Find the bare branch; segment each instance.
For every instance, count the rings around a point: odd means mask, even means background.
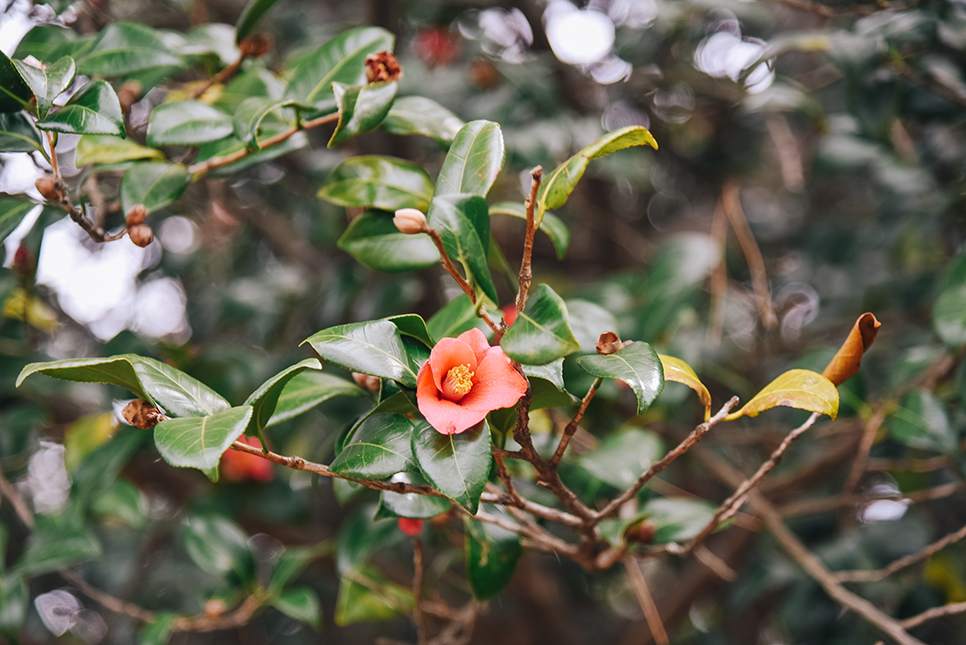
[[[884,407],[880,407],[866,422],[855,459],[842,491],[846,495],[853,493],[866,468],[869,453],[875,440],[876,434],[884,421],[886,417]]]
[[[581,403],[573,418],[564,429],[558,446],[550,462],[552,467],[556,468],[559,464],[567,447],[581,420],[589,404],[596,393],[602,382],[602,378],[596,378]]]
[[[749,266],[756,301],[762,322],[767,329],[773,329],[777,324],[777,318],[772,303],[764,261],[759,248],[741,206],[739,196],[739,187],[731,182],[727,182],[722,191],[721,202],[725,213],[738,239]]]
[[[535,221],[535,210],[538,192],[543,176],[542,166],[537,166],[531,172],[532,179],[529,196],[526,201],[526,208],[527,222],[524,246],[519,277],[519,290],[516,300],[516,310],[519,315],[524,309],[527,302],[529,289],[532,279],[532,270],[531,266],[532,250],[536,228]]]
[[[934,619],[966,612],[966,602],[961,602],[946,605],[930,609],[915,616],[906,619],[900,622],[901,626],[906,629],[911,629],[917,626]]]
[[[669,645],[669,640],[659,613],[647,585],[646,579],[640,569],[638,562],[632,558],[624,558],[624,564],[628,574],[628,579],[642,609],[647,623],[655,642],[659,645]]]
[[[918,552],[899,558],[883,569],[870,571],[856,570],[835,572],[835,578],[841,582],[875,582],[883,579],[895,572],[912,565],[925,559],[949,545],[966,538],[966,524],[962,528],[928,545]]]
[[[10,501],[23,524],[31,529],[34,525],[34,519],[33,514],[25,501],[13,487],[5,477],[0,467],[0,502],[5,497]]]
[[[446,270],[453,278],[468,297],[475,307],[477,304],[477,297],[474,287],[466,281],[456,268],[447,253],[443,244],[442,239],[438,231],[432,227],[426,226],[422,231],[430,236],[438,251],[441,257],[441,263]],[[498,339],[502,336],[504,330],[484,311],[481,309],[476,313],[487,325],[494,333]]]

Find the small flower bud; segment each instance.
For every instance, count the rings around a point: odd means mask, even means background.
[[[52,175],[46,174],[36,180],[35,185],[37,189],[45,199],[58,202],[62,199],[63,195],[62,191],[56,186],[56,181]]]
[[[423,233],[428,226],[425,215],[421,212],[412,208],[404,208],[396,211],[393,221],[398,230],[405,234],[416,234]]]
[[[395,56],[386,50],[378,53],[368,55],[365,62],[367,81],[371,83],[396,81],[401,78],[403,70]]]
[[[608,331],[601,334],[596,345],[596,350],[599,355],[609,355],[619,352],[623,346],[621,341],[615,332]]]
[[[263,33],[259,33],[247,37],[238,44],[239,49],[244,56],[253,58],[263,56],[270,48],[272,43],[272,39],[270,35]]]
[[[405,534],[409,536],[414,536],[418,535],[422,532],[424,521],[420,519],[399,518],[398,523],[398,528]]]
[[[141,224],[145,221],[147,214],[148,214],[146,208],[143,204],[137,204],[131,208],[126,217],[126,223],[129,228]]]
[[[631,526],[625,531],[624,536],[628,541],[647,544],[652,542],[657,530],[657,526],[651,519],[646,519]]]
[[[219,618],[225,614],[228,608],[225,602],[222,599],[214,598],[207,601],[204,606],[204,614],[206,618],[213,619]]]
[[[140,97],[142,87],[140,82],[136,80],[125,82],[118,91],[117,94],[122,113],[128,113],[131,107]]]
[[[12,267],[13,272],[21,277],[26,277],[32,274],[34,268],[34,264],[31,252],[24,244],[20,244],[15,252]]]
[[[381,386],[381,378],[370,375],[354,372],[353,371],[352,376],[355,382],[361,387],[372,392],[378,392]]]
[[[136,245],[143,248],[149,246],[154,239],[153,230],[145,224],[138,224],[128,229],[128,234],[132,242]]]
[[[153,428],[163,417],[160,411],[147,401],[138,399],[127,404],[122,411],[122,416],[126,423],[136,428],[144,430]]]

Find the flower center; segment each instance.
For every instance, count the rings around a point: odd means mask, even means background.
[[[461,399],[472,389],[474,372],[470,370],[469,364],[462,364],[454,367],[449,370],[442,384],[443,395],[450,401],[457,402]]]

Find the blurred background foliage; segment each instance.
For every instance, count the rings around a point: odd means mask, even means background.
[[[404,74],[398,95],[429,96],[464,120],[497,120],[506,134],[507,164],[488,201],[523,201],[532,166],[552,167],[608,130],[647,125],[661,146],[657,153],[627,150],[596,161],[559,216],[569,231],[569,249],[561,262],[547,237],[538,235],[533,272],[576,306],[589,329],[614,321],[622,338],[643,340],[692,364],[719,403],[735,393],[746,400],[777,374],[795,366],[821,370],[859,313],[872,310],[884,325],[860,375],[841,387],[842,414],[798,443],[762,490],[779,508],[840,493],[872,405],[887,413],[853,503],[790,516],[789,525],[833,569],[878,568],[964,525],[962,438],[966,373],[959,365],[966,338],[966,265],[958,257],[966,231],[966,3],[942,0],[820,4],[805,0],[594,0],[578,7],[567,0],[515,3],[282,0],[259,27],[273,35],[274,48],[246,73],[263,64],[274,72],[352,25],[379,25],[394,33]],[[276,467],[267,481],[208,482],[199,472],[168,468],[142,435],[111,417],[121,390],[40,379],[15,391],[14,377],[28,361],[132,352],[160,358],[188,372],[237,405],[268,376],[306,356],[298,343],[325,326],[409,312],[428,318],[459,293],[439,268],[390,275],[365,268],[335,245],[356,213],[316,197],[328,173],[349,155],[388,154],[415,161],[435,175],[443,156],[432,140],[373,132],[327,150],[327,131],[301,137],[290,154],[193,185],[182,199],[151,217],[158,241],[142,250],[125,241],[96,246],[61,213],[46,210],[8,239],[0,287],[5,302],[0,334],[0,466],[47,522],[72,511],[89,519],[76,547],[103,554],[85,565],[85,578],[147,608],[200,612],[211,598],[229,598],[239,579],[261,575],[283,546],[318,545],[332,553],[379,496]],[[878,632],[837,605],[755,525],[741,522],[708,543],[736,574],[724,581],[694,559],[649,561],[645,571],[674,643],[874,643]],[[650,635],[622,572],[588,576],[571,563],[528,552],[510,585],[479,618],[473,643],[646,643]],[[123,19],[162,29],[170,41],[206,23],[235,23],[244,4],[238,0],[91,0],[42,4],[13,0],[0,15],[0,47],[28,54],[34,24],[62,24],[81,38]],[[378,636],[413,640],[407,619],[338,626],[339,564],[321,557],[299,579],[322,599],[322,635],[280,611],[266,610],[235,631],[175,637],[178,643],[368,643]],[[899,619],[941,604],[966,600],[964,546],[954,545],[916,566],[858,590]],[[335,398],[269,433],[279,451],[327,463],[339,433],[365,408],[363,398]],[[29,590],[0,585],[0,641],[38,643],[57,641],[37,596],[65,589],[63,579],[50,573],[31,579]],[[753,470],[801,414],[781,411],[714,430],[707,446],[745,472]],[[79,596],[64,642],[134,643],[137,624]],[[650,411],[630,422],[674,442],[701,417],[685,387],[671,383]],[[164,75],[139,74],[146,94],[131,112],[129,136],[143,143],[149,113],[166,95],[227,63],[210,56],[163,85]],[[635,407],[631,392],[607,382],[587,413],[583,450],[609,439]],[[426,539],[435,553],[427,581],[443,595],[466,593],[453,532],[442,528]],[[730,492],[689,456],[664,474],[658,493],[683,491],[717,503]],[[410,542],[390,525],[375,556],[384,574],[406,586],[411,566]],[[33,195],[38,166],[25,154],[1,154],[0,191]],[[20,281],[10,268],[20,239],[38,264],[34,315],[25,315]],[[524,227],[521,220],[496,214],[492,229],[512,267],[521,255]],[[617,462],[574,463],[567,475],[589,493],[606,488]],[[965,620],[954,615],[912,630],[925,643],[960,643]],[[8,566],[28,547],[10,503],[0,506]],[[564,372],[570,392],[583,393],[592,380],[567,360]],[[108,167],[98,175],[109,201],[118,179]],[[61,137],[62,158],[70,156],[77,138]],[[503,305],[513,300],[506,281],[497,281]],[[944,496],[907,495],[946,486]],[[396,615],[378,606],[363,618]],[[209,100],[232,106],[229,90]],[[595,337],[577,337],[589,351]]]

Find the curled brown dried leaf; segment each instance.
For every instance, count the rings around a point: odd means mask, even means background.
[[[856,321],[846,340],[837,352],[822,374],[837,386],[854,376],[859,370],[862,357],[871,346],[875,339],[881,324],[872,313],[867,312],[861,315]]]

